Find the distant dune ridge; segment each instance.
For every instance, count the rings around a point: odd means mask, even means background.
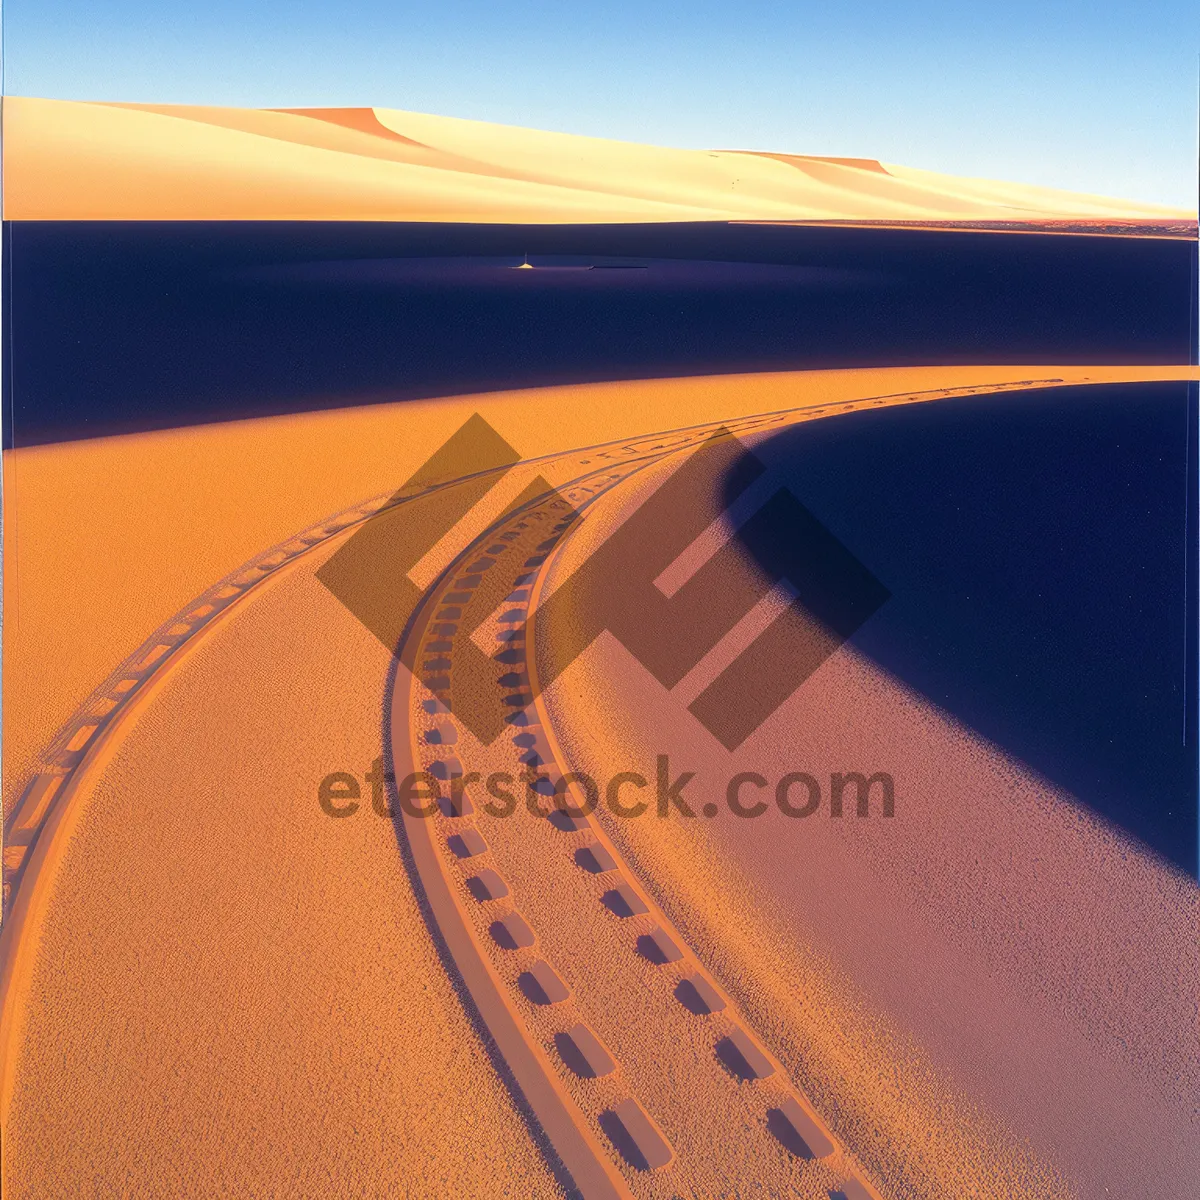
[[[1186,210],[988,180],[958,178],[871,160],[732,150],[680,150],[379,108],[265,110],[200,106],[93,103],[12,97],[3,100],[4,217],[11,220],[369,220],[516,223],[732,221],[849,221],[894,224],[1040,227],[1183,234],[1195,228],[1196,215]]]

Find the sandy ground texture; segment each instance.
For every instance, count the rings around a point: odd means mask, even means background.
[[[4,456],[5,511],[3,664],[5,695],[15,699],[4,713],[4,808],[7,813],[28,783],[39,753],[93,689],[149,636],[213,582],[304,526],[374,494],[396,488],[477,410],[525,457],[694,423],[810,403],[817,405],[916,390],[1037,378],[1104,379],[1183,378],[1189,368],[1090,368],[1037,365],[817,371],[585,385],[402,403],[218,424],[7,451]]]
[[[1153,1196],[1187,1200],[1200,1173],[1200,1029],[1194,1000],[1200,989],[1200,891],[1194,881],[1139,846],[845,646],[734,751],[727,751],[685,707],[706,681],[693,672],[669,691],[611,634],[604,633],[554,681],[544,697],[567,764],[603,781],[628,770],[654,781],[658,755],[668,755],[672,778],[693,771],[684,799],[695,817],[616,819],[601,808],[603,829],[718,981],[864,1164],[884,1196]],[[595,504],[551,569],[550,596],[680,465],[678,460],[649,471]],[[896,783],[895,816],[884,817],[877,789],[867,819],[856,816],[852,790],[842,820],[830,817],[830,775],[850,770],[890,772]],[[819,809],[805,820],[782,815],[773,788],[789,772],[808,772],[824,787]],[[685,1081],[658,1080],[651,1095],[667,1113],[688,1106],[729,1111],[691,1072]],[[738,796],[745,807],[767,802],[752,820],[731,813],[725,788],[739,772],[753,773]],[[629,1020],[623,1030],[634,1055],[649,1055],[658,1029]],[[731,661],[758,630],[741,628],[717,648],[721,663]],[[575,598],[580,620],[605,598],[600,580]],[[720,522],[724,504],[715,481],[707,516]],[[548,634],[538,640],[539,657],[554,660],[558,643]],[[560,617],[556,640],[573,647],[569,617]],[[788,799],[802,805],[811,794],[799,784]]]
[[[6,1135],[5,1194],[12,1197],[209,1195],[544,1196],[560,1192],[463,1011],[414,902],[390,822],[376,818],[335,822],[316,803],[316,779],[334,770],[365,773],[381,751],[382,709],[389,655],[313,577],[310,568],[282,578],[193,655],[132,730],[89,798],[87,820],[73,841],[46,918]]]
[[[21,1019],[5,1024],[5,1193],[545,1195],[559,1186],[454,990],[417,904],[392,824],[365,811],[333,821],[315,803],[318,780],[335,770],[364,775],[383,747],[389,654],[314,577],[323,548],[270,575],[165,669],[80,791],[36,920],[5,932],[24,936]],[[897,845],[865,822],[805,848],[761,823],[628,823],[612,832],[630,875],[734,1000],[746,1024],[815,1105],[864,1174],[901,1195],[1089,1195],[1094,1178],[1149,1181],[1166,1197],[1188,1164],[1194,1035],[1184,1005],[1160,1000],[1162,964],[1195,981],[1183,932],[1196,917],[1194,893],[1106,840],[1073,809],[852,661],[843,687],[878,718],[865,727],[835,706],[822,717],[785,705],[754,758],[785,768],[807,722],[833,745],[871,757],[877,740],[928,791],[929,745],[954,758],[988,822],[955,821],[926,804]],[[23,753],[27,780],[49,738],[137,645],[229,571],[333,511],[398,485],[476,410],[527,457],[657,430],[804,405],[826,412],[849,400],[1067,377],[1087,381],[1194,377],[1195,369],[1024,367],[816,373],[596,386],[281,418],[19,451],[8,460],[6,677],[5,743]],[[806,1174],[764,1134],[762,1094],[784,1083],[749,1089],[712,1057],[708,1035],[625,946],[629,928],[580,869],[547,876],[544,825],[527,839],[507,823],[494,851],[537,925],[551,931],[586,1021],[621,1061],[620,1078],[678,1143],[679,1175],[637,1174],[639,1195],[718,1194],[716,1147],[745,1184],[735,1194],[818,1194],[838,1178],[818,1165]],[[673,708],[620,658],[590,656],[554,687],[552,719],[581,763],[627,765],[681,735],[680,755],[713,755],[669,721]],[[1023,879],[1017,941],[988,871],[1015,871]],[[1021,829],[1037,826],[1057,870],[1032,862]],[[600,508],[567,544],[567,557],[609,519]],[[1106,936],[1088,941],[1078,923],[1083,910]],[[799,884],[780,856],[810,863]],[[924,871],[934,841],[945,871]]]
[[[265,110],[193,106],[112,104],[6,97],[4,107],[4,208],[9,220],[305,219],[571,223],[715,220],[814,220],[1170,223],[1195,220],[1195,212],[1017,184],[954,177],[868,160],[721,150],[677,150],[380,108]]]

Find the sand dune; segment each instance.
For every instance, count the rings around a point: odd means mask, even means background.
[[[263,219],[446,221],[555,223],[713,220],[1019,223],[1100,222],[1165,228],[1195,221],[1195,214],[1179,209],[993,181],[957,178],[870,160],[727,150],[680,150],[379,108],[262,110],[217,107],[94,103],[11,97],[4,100],[4,216],[12,220]]]
[[[298,527],[374,492],[393,487],[476,410],[530,456],[670,427],[681,410],[697,421],[784,408],[807,396],[814,403],[845,402],[866,395],[1057,376],[1080,382],[1196,377],[1195,367],[1068,368],[1035,364],[794,372],[580,385],[353,408],[72,442],[4,452],[9,538],[5,563],[4,683],[23,702],[6,713],[5,812],[26,785],[35,756],[95,685],[163,621],[207,584]],[[71,589],[60,586],[68,568],[77,582]],[[353,461],[357,470],[348,473],[338,465]]]
[[[578,477],[622,479],[611,455],[626,452],[631,487],[640,479],[637,436],[684,414],[690,426],[756,412],[778,421],[1046,383],[1195,378],[1193,367],[1071,367],[1032,365],[809,372],[588,385],[306,414],[32,448],[5,454],[6,497],[20,497],[6,552],[5,687],[25,700],[6,714],[7,782],[19,797],[53,728],[94,730],[134,664],[167,662],[104,729],[97,751],[71,780],[70,821],[8,846],[21,907],[6,925],[7,984],[0,989],[0,1104],[6,1195],[60,1195],[82,1178],[123,1194],[262,1194],[290,1181],[301,1194],[561,1195],[466,1015],[410,894],[392,825],[364,809],[355,821],[328,821],[313,798],[329,770],[363,771],[383,753],[390,656],[313,575],[353,529],[329,515],[375,491],[386,495],[473,411],[484,411],[550,488]],[[996,809],[987,824],[914,813],[902,846],[813,841],[799,885],[779,869],[767,822],[719,844],[715,824],[680,842],[678,822],[649,822],[624,846],[627,894],[574,855],[588,835],[548,822],[492,821],[483,850],[453,848],[467,812],[443,814],[438,861],[551,1082],[574,1106],[616,1188],[647,1199],[677,1195],[880,1196],[847,1180],[887,1181],[886,1196],[1065,1196],[1101,1171],[1165,1197],[1193,1164],[1190,1110],[1174,1098],[1192,1079],[1137,1071],[1081,1044],[1088,1023],[1052,1007],[1065,992],[1080,1006],[1098,994],[1097,969],[1123,953],[1147,981],[1159,962],[1183,973],[1195,891],[1139,863],[1119,889],[1111,847],[1038,794],[1004,791],[1003,764],[986,761],[852,661],[843,682],[871,718],[861,745],[843,707],[782,709],[761,760],[782,771],[815,727],[851,762],[887,750],[924,786],[945,755]],[[1030,874],[1047,839],[1022,838],[1024,817],[1056,847],[1078,844],[1112,943],[1072,977],[1073,957],[1031,999],[1025,958],[994,983],[953,924],[979,911],[1002,928],[1005,910],[944,886],[934,917],[913,898],[913,861],[986,849]],[[646,679],[628,678],[627,705],[610,701],[623,664],[591,654],[577,712],[561,712],[570,681],[547,695],[556,727],[584,765],[667,745],[677,761],[730,763],[724,751],[668,743]],[[1179,1003],[1138,1031],[1138,988],[1096,1001],[1130,1045],[1191,1046]],[[838,1143],[815,1159],[790,1151],[770,1123],[796,1088],[815,1102]],[[638,1104],[678,1158],[661,1173],[637,1167],[605,1119]],[[416,693],[389,717],[431,761],[448,739],[474,771],[498,765],[469,738],[431,738]],[[1084,910],[1046,883],[1021,900],[1028,928],[1056,935]],[[700,1013],[676,986],[684,966],[712,972],[729,1008]],[[540,955],[571,993],[559,1001],[533,999],[520,983]],[[737,1034],[777,1055],[773,1073],[731,1064],[723,1048]],[[654,923],[696,956],[677,968],[642,949]],[[196,604],[227,572],[247,589],[237,608]],[[558,512],[550,504],[513,547],[523,568]],[[193,638],[167,661],[136,648],[159,624],[164,636]],[[878,938],[896,929],[911,936],[912,958],[894,972]],[[859,955],[824,953],[822,936],[852,923]],[[32,831],[47,811],[27,792],[9,827]],[[471,613],[445,670],[470,671]],[[1016,1046],[1035,1050],[1012,1074],[989,1070]],[[763,866],[753,894],[734,877],[756,853]],[[490,931],[513,913],[536,944]],[[486,612],[512,583],[502,574],[478,595]],[[466,553],[478,527],[455,526],[449,554]],[[477,894],[486,865],[510,892]],[[436,579],[430,592],[447,600],[460,572]],[[1136,924],[1163,917],[1137,953]],[[811,899],[787,938],[776,927]],[[494,753],[515,757],[517,740],[497,739]]]
[[[163,614],[183,642],[128,703],[114,673],[67,728],[114,702],[94,753],[71,777],[70,819],[42,832],[18,882],[0,1009],[0,1104],[6,1195],[65,1195],[80,1177],[123,1194],[266,1194],[287,1181],[304,1194],[561,1195],[486,1055],[412,900],[392,824],[374,817],[368,791],[355,820],[328,821],[314,798],[330,769],[359,773],[404,740],[409,763],[446,766],[446,743],[473,772],[516,771],[517,753],[652,774],[656,751],[698,768],[697,786],[747,764],[779,776],[824,738],[836,760],[902,763],[907,807],[902,824],[805,827],[806,841],[773,822],[603,822],[591,828],[449,810],[408,838],[424,892],[435,874],[449,891],[433,918],[442,937],[454,904],[466,933],[446,939],[458,970],[474,955],[580,1139],[608,1178],[585,1196],[763,1194],[800,1197],[1097,1196],[1100,1176],[1121,1195],[1179,1196],[1194,1162],[1187,1056],[1195,1041],[1183,997],[1153,1000],[1163,967],[1188,982],[1195,888],[1119,846],[994,756],[847,652],[832,688],[798,696],[733,757],[677,720],[647,674],[600,642],[556,681],[519,735],[481,747],[463,720],[477,640],[532,678],[555,658],[554,628],[512,641],[515,570],[554,586],[687,439],[708,436],[703,425],[554,454],[665,421],[674,410],[693,420],[758,409],[774,428],[863,404],[906,404],[1055,381],[1192,377],[1195,368],[974,367],[802,373],[565,388],[485,398],[481,407],[531,456],[477,522],[457,526],[433,572],[422,680],[458,697],[449,718],[389,668],[389,654],[315,576],[356,528],[319,515],[372,487],[394,486],[480,398],[233,423],[10,452],[8,486],[22,494],[21,559],[7,563],[6,681],[57,721],[31,681],[49,677],[64,710]],[[598,495],[561,557],[525,557],[562,531],[560,499],[512,513],[464,601],[459,584],[476,535],[519,494],[555,487],[573,504]],[[675,1157],[639,1164],[610,1118],[633,1111]],[[802,1095],[825,1148],[798,1154],[777,1123]],[[981,874],[980,861],[1019,876],[1020,935],[1007,931],[1009,893]],[[230,568],[247,591],[206,623],[222,572]],[[31,703],[9,713],[9,742],[31,746]],[[478,698],[506,706],[513,682],[478,678]],[[1086,1041],[1104,1021],[1129,1049],[1110,1053]],[[1081,864],[1047,881],[1037,870],[1049,855]],[[949,814],[933,800],[945,775],[960,782]],[[705,520],[724,503],[713,475],[700,510]],[[682,984],[702,980],[718,1006],[700,1007]],[[953,864],[927,896],[925,862]],[[40,821],[27,797],[12,824],[25,831]],[[541,1126],[565,1163],[563,1123]],[[63,561],[84,585],[61,587]]]

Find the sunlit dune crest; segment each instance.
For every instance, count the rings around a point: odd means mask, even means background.
[[[1197,218],[1186,210],[996,181],[960,178],[864,159],[734,150],[681,150],[379,108],[260,110],[223,107],[97,103],[11,97],[4,99],[4,216],[11,220],[376,220],[515,223],[650,222],[708,220],[896,223],[1186,233]]]

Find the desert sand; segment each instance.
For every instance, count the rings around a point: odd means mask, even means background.
[[[5,1194],[636,1197],[763,1195],[849,1200],[982,1196],[1002,1200],[1134,1195],[1183,1200],[1197,1169],[1196,889],[1189,881],[847,648],[733,752],[723,749],[613,638],[603,636],[548,685],[563,645],[537,605],[722,421],[745,435],[868,406],[948,402],[1033,387],[1200,378],[1197,367],[1033,364],[782,372],[551,387],[312,412],[24,448],[4,453],[4,923],[0,935],[0,1184]],[[867,159],[741,149],[671,149],[380,108],[262,110],[4,98],[4,218],[14,221],[383,221],[565,224],[704,221],[866,224],[1194,237],[1195,212],[933,172]],[[662,752],[698,773],[691,802],[724,804],[723,781],[740,769],[776,775],[884,760],[905,780],[904,822],[616,821],[607,816],[489,818],[481,795],[424,817],[380,812],[366,776],[378,762],[395,770],[654,772]],[[413,673],[329,590],[330,564],[417,468],[477,412],[523,461],[408,572],[425,598],[402,643]],[[322,811],[322,780],[339,771],[363,782],[344,820]],[[714,473],[692,515],[718,517],[724,506]],[[468,708],[504,732],[478,741]],[[447,481],[431,504],[476,483]],[[572,523],[554,487],[587,516]]]
[[[799,403],[823,404],[947,387],[1052,378],[1080,382],[1188,378],[1190,368],[1032,366],[1006,366],[838,370],[580,385],[317,412],[19,449],[4,453],[6,516],[4,683],[23,699],[5,717],[5,811],[9,811],[33,768],[34,757],[107,674],[208,585],[306,525],[398,484],[476,410],[528,458],[675,426],[682,410],[696,423],[787,408]]]
[[[727,751],[684,708],[702,680],[667,690],[613,636],[601,635],[545,692],[548,722],[572,768],[602,779],[630,770],[653,780],[657,755],[695,773],[686,797],[694,813],[712,804],[713,820],[616,820],[600,805],[598,823],[640,878],[655,881],[654,896],[702,961],[710,963],[763,1041],[807,1088],[818,1111],[831,1113],[884,1195],[1060,1196],[1153,1195],[1186,1199],[1200,1166],[1194,1099],[1200,1090],[1200,1033],[1193,1001],[1200,979],[1195,929],[1200,916],[1200,890],[1186,877],[846,646],[734,751]],[[667,462],[600,500],[552,566],[545,593],[551,595],[678,464]],[[872,818],[829,819],[830,772],[850,769],[890,771],[897,781],[897,817],[887,821],[874,794]],[[821,808],[807,820],[788,819],[774,808],[774,783],[794,770],[808,772],[825,785]],[[608,1036],[635,1061],[647,1061],[660,1030],[628,1014]],[[726,784],[740,772],[755,773],[768,786],[745,785],[742,803],[768,802],[760,819],[739,820],[727,809]],[[685,1105],[674,1080],[645,1081],[661,1112],[676,1113]],[[556,639],[539,634],[538,659],[554,659]],[[721,522],[725,500],[715,489],[705,514]],[[701,1077],[708,1055],[687,1066],[689,1081]],[[589,955],[587,933],[571,942],[574,955]],[[543,922],[567,923],[542,904]],[[681,1143],[694,1130],[672,1128]]]
[[[251,1193],[287,1182],[301,1194],[555,1195],[563,1185],[486,1053],[417,906],[395,829],[369,810],[334,822],[316,804],[317,782],[331,771],[365,772],[398,729],[414,759],[436,753],[421,690],[395,692],[386,651],[313,577],[350,531],[334,532],[329,515],[395,488],[476,410],[533,463],[521,469],[557,484],[597,469],[587,448],[667,429],[804,407],[826,414],[854,403],[906,403],[1035,383],[1196,378],[1196,369],[1027,366],[813,372],[596,385],[317,413],[27,449],[6,455],[5,688],[29,700],[5,711],[10,810],[36,772],[56,731],[78,729],[176,623],[188,630],[85,758],[52,854],[38,843],[17,892],[35,896],[6,927],[0,1083],[7,1195],[53,1194],[87,1173],[101,1191]],[[553,1089],[566,1096],[619,1195],[713,1194],[721,1185],[814,1197],[857,1178],[870,1195],[1069,1195],[1104,1169],[1123,1179],[1153,1179],[1163,1196],[1187,1166],[1185,1149],[1164,1162],[1159,1145],[1186,1127],[1186,1080],[1143,1051],[1147,1038],[1186,1050],[1188,1018],[1172,1007],[1138,1032],[1156,963],[1188,964],[1183,937],[1195,895],[1145,861],[1119,872],[1115,847],[1062,797],[1048,794],[848,656],[839,683],[879,718],[867,732],[835,706],[818,727],[839,750],[881,740],[920,776],[930,747],[958,762],[995,820],[953,828],[946,852],[966,865],[981,845],[1030,877],[1021,831],[1033,825],[1057,859],[1070,855],[1117,948],[1149,930],[1126,994],[1102,995],[1105,954],[1092,954],[1073,981],[1019,954],[975,875],[941,876],[929,905],[916,869],[943,828],[931,815],[902,848],[831,840],[795,849],[811,867],[799,891],[776,861],[787,847],[767,823],[713,823],[686,836],[668,822],[562,833],[544,822],[492,821],[485,859],[511,892],[487,904],[467,887],[476,870],[448,844],[459,817],[424,826],[481,970],[492,971]],[[541,721],[579,767],[598,769],[666,746],[662,698],[603,645],[550,690]],[[624,1153],[608,1118],[633,1099],[672,1149],[669,1168],[646,1171]],[[792,1096],[813,1107],[834,1148],[810,1161],[787,1150],[766,1122]],[[1080,935],[1078,909],[1045,880],[1030,889],[1021,914],[1052,946]],[[196,599],[256,559],[274,564],[217,619],[204,625]],[[598,837],[611,845],[642,916],[572,855]],[[770,1057],[770,1078],[742,1079],[713,1048],[739,1031]],[[683,968],[705,973],[730,1004],[702,1019],[675,996]],[[551,963],[571,991],[565,1006],[531,1003],[520,982],[537,957]],[[649,475],[623,480],[564,550],[563,570]],[[777,712],[754,765],[799,739],[815,714],[796,704]],[[656,922],[682,949],[682,966],[657,964],[636,949]],[[1099,1144],[1125,1118],[1159,1174]],[[1132,1039],[1128,1056],[1092,1053],[1084,1044],[1097,1022]],[[458,753],[471,770],[515,755],[507,738],[476,754],[465,735]],[[993,923],[982,965],[961,930],[973,912]],[[515,911],[528,924],[534,947],[493,928]],[[877,953],[890,934],[920,949],[908,959]],[[291,539],[315,526],[329,531],[311,552]],[[713,754],[676,727],[680,754]],[[448,555],[476,531],[452,535]]]
[[[21,97],[4,98],[4,216],[10,220],[374,220],[561,223],[719,220],[928,222],[1073,223],[1173,228],[1177,233],[1197,218],[1186,210],[988,180],[962,179],[876,161],[730,150],[679,150],[380,108],[264,110],[194,106],[86,103]]]

